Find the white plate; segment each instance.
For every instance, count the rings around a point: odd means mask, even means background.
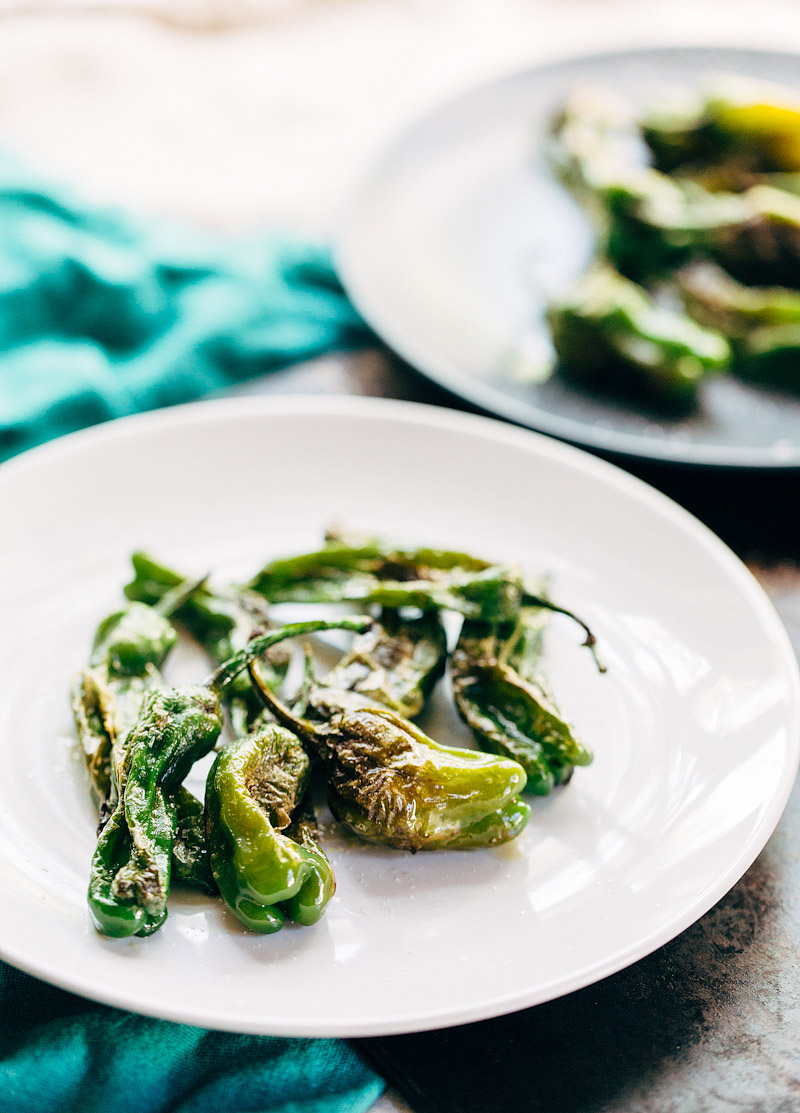
[[[689,418],[675,419],[576,388],[556,377],[537,384],[535,372],[552,357],[543,308],[584,269],[592,255],[592,234],[584,213],[552,174],[544,148],[551,118],[571,90],[588,84],[610,86],[638,105],[648,104],[661,88],[696,88],[711,72],[743,73],[797,87],[800,61],[795,54],[720,48],[683,47],[632,50],[559,60],[481,86],[432,110],[395,139],[370,165],[354,195],[341,229],[337,265],[350,296],[375,330],[406,360],[450,391],[487,411],[590,448],[637,457],[710,465],[780,468],[800,466],[800,402],[796,395],[758,388],[724,375],[703,384],[699,407]]]
[[[256,1033],[351,1036],[406,1032],[476,1020],[545,1001],[609,975],[668,941],[712,906],[751,864],[780,817],[798,761],[798,674],[788,640],[766,597],[738,560],[703,527],[665,498],[610,466],[546,438],[474,416],[377,399],[247,399],[173,409],[105,425],[37,450],[0,469],[0,609],[0,908],[0,955],[43,979],[114,1005],[193,1024]],[[407,541],[458,546],[553,573],[553,591],[595,626],[610,670],[600,677],[567,620],[554,621],[549,649],[551,673],[560,700],[596,753],[596,761],[550,798],[532,800],[533,818],[520,839],[498,850],[411,855],[351,844],[332,831],[327,842],[340,885],[324,920],[312,929],[289,927],[271,938],[248,934],[210,898],[174,894],[166,926],[151,939],[112,942],[91,928],[84,898],[95,827],[85,774],[72,737],[66,688],[85,659],[94,626],[119,600],[130,551],[143,545],[193,573],[213,568],[238,576],[255,570],[265,557],[314,545],[324,524],[334,519]],[[468,742],[442,695],[430,722],[446,742]]]

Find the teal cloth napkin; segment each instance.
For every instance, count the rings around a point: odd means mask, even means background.
[[[44,188],[6,158],[0,157],[0,460],[56,436],[95,423],[139,411],[189,401],[293,362],[366,343],[370,334],[339,286],[327,249],[301,241],[260,234],[233,238],[213,235],[163,222],[137,220],[117,212],[92,209],[65,192]]]
[[[59,435],[118,416],[193,399],[298,360],[365,342],[369,334],[342,292],[326,249],[289,239],[255,235],[234,240],[90,208],[64,191],[43,187],[12,162],[0,156],[0,460]],[[0,962],[0,1113],[206,1113],[362,1113],[374,1102],[384,1085],[345,1043],[329,1040],[294,1040],[226,1034],[159,1021],[97,1005],[44,984]]]
[[[330,1040],[301,1040],[227,1034],[156,1020],[97,1005],[46,985],[0,962],[0,1112],[5,1113],[227,1113],[364,1113],[379,1095],[384,1085],[359,1059],[345,1042]]]

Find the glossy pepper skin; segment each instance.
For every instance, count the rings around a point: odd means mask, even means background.
[[[216,694],[203,685],[184,689],[158,688],[146,695],[141,714],[127,741],[121,778],[119,799],[110,820],[101,831],[92,862],[89,889],[89,908],[96,926],[104,934],[116,937],[152,934],[166,919],[172,856],[177,820],[176,792],[194,762],[212,749],[223,725]]]
[[[726,188],[746,188],[756,175],[800,170],[800,102],[796,92],[765,81],[733,75],[717,78],[697,97],[685,97],[678,101],[671,99],[652,108],[642,120],[642,132],[657,167],[666,172],[678,171],[696,176],[713,172],[721,176]]]
[[[327,859],[313,837],[313,821],[308,813],[293,828],[290,824],[304,792],[310,769],[309,759],[297,735],[273,722],[224,748],[217,757],[208,778],[206,796],[207,834],[212,869],[225,904],[248,928],[267,935],[280,929],[287,917],[307,926],[320,919],[335,890],[334,874]]]
[[[220,665],[244,647],[255,633],[272,628],[263,598],[254,593],[230,589],[226,591],[214,590],[204,583],[185,599],[175,612],[175,617],[202,646],[214,665]],[[132,555],[134,578],[124,589],[128,598],[155,606],[184,579],[181,574],[141,552]],[[244,670],[226,692],[226,702],[230,711],[235,733],[245,734],[262,709]],[[277,643],[258,665],[266,684],[277,688],[284,678],[288,667],[289,653],[284,645]]]
[[[576,765],[589,765],[593,756],[575,736],[573,729],[557,708],[543,674],[543,639],[549,611],[538,607],[525,607],[516,624],[494,627],[465,621],[451,661],[451,669],[454,697],[459,714],[472,730],[481,748],[514,759],[524,768],[527,776],[526,791],[537,795],[547,795],[556,785],[568,782]]]
[[[258,636],[210,676],[204,685],[181,688],[159,687],[146,694],[139,718],[127,738],[120,770],[117,802],[109,821],[101,830],[92,863],[89,890],[89,906],[96,927],[105,934],[117,937],[152,934],[164,922],[171,877],[171,856],[178,829],[179,787],[194,762],[213,748],[223,724],[218,696],[233,684],[237,675],[275,644],[290,637],[323,630],[344,628],[362,632],[370,622],[365,619],[296,623]]]
[[[560,369],[565,376],[590,388],[633,395],[654,405],[680,410],[689,408],[695,403],[698,386],[706,374],[724,369],[730,360],[729,344],[721,334],[701,327],[688,317],[659,307],[644,291],[606,266],[597,265],[581,278],[567,296],[549,307],[548,316]]]
[[[635,120],[613,97],[589,96],[581,90],[570,99],[554,122],[551,154],[558,172],[591,214],[599,237],[599,252],[625,277],[647,284],[668,277],[671,271],[700,255],[716,260],[742,282],[797,287],[800,283],[800,199],[791,192],[757,180],[743,192],[712,191],[696,180],[673,177],[641,162],[636,151],[638,131]]]
[[[516,613],[521,602],[522,586],[519,570],[513,566],[493,565],[464,553],[433,549],[399,550],[373,539],[341,539],[334,536],[321,550],[267,563],[246,586],[273,603],[331,603],[354,602],[377,605],[389,609],[412,607],[425,611],[436,609],[452,610],[466,616],[492,621],[506,620]]]
[[[355,638],[350,649],[336,666],[321,681],[321,689],[336,689],[386,707],[409,719],[419,714],[435,684],[444,671],[447,655],[447,641],[445,631],[438,612],[429,610],[417,618],[403,618],[397,611],[383,610],[370,628]],[[312,685],[309,699],[313,706],[316,685]]]
[[[698,248],[711,247],[720,231],[723,236],[754,218],[754,207],[745,197],[727,193],[713,194],[695,182],[674,179],[646,164],[636,121],[627,103],[607,90],[580,89],[570,97],[553,121],[549,153],[556,172],[590,214],[598,239],[598,253],[626,278],[642,283],[659,280],[677,266],[684,264]]]
[[[100,809],[100,829],[107,823],[116,806],[128,735],[137,721],[147,692],[161,684],[160,669],[178,638],[169,616],[199,587],[198,583],[178,580],[161,597],[155,606],[134,602],[115,612],[100,623],[94,638],[89,668],[79,673],[72,690],[73,713],[93,792]],[[203,832],[197,822],[197,813],[202,811],[202,804],[181,786],[175,800],[178,819],[173,865],[175,880],[213,892],[215,887],[208,862]]]
[[[741,284],[724,271],[711,263],[701,263],[683,268],[676,276],[677,283],[684,297],[688,312],[699,321],[717,328],[729,337],[733,354],[732,371],[745,380],[796,392],[800,390],[800,291],[777,287],[760,287]]]
[[[385,708],[350,710],[337,703],[337,693],[331,689],[326,724],[319,725],[294,715],[253,675],[263,699],[276,718],[311,746],[324,767],[328,784],[330,805],[335,817],[365,841],[413,852],[441,848],[474,848],[499,845],[519,835],[529,817],[529,807],[517,797],[525,785],[525,770],[516,762],[482,753],[438,745],[411,723]]]

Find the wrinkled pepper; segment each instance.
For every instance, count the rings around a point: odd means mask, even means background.
[[[473,751],[441,746],[408,721],[386,708],[351,709],[338,703],[336,690],[328,689],[329,705],[317,699],[316,710],[325,712],[328,720],[321,725],[293,714],[252,672],[250,676],[272,714],[311,747],[324,767],[328,784],[330,807],[335,817],[365,841],[413,852],[441,848],[473,848],[499,845],[519,835],[531,812],[519,795],[525,785],[525,772],[517,762]]]
[[[128,735],[119,780],[119,794],[112,816],[100,833],[92,864],[89,889],[89,905],[95,924],[102,933],[118,937],[152,934],[165,920],[171,876],[171,859],[178,823],[177,791],[193,763],[215,746],[222,724],[218,696],[230,688],[239,672],[280,641],[308,633],[341,628],[362,632],[369,624],[369,619],[344,619],[336,621],[317,620],[286,626],[258,636],[215,671],[204,684],[183,688],[157,688],[147,693],[137,722]]]
[[[451,672],[455,702],[459,714],[472,730],[481,748],[514,759],[524,768],[527,776],[526,791],[538,795],[547,795],[555,785],[568,783],[575,765],[588,765],[593,756],[575,736],[573,729],[557,708],[543,673],[543,637],[550,611],[539,607],[524,607],[515,624],[498,627],[469,621],[464,624],[451,660]]]
[[[250,929],[265,934],[279,930],[287,917],[306,926],[320,919],[336,888],[332,868],[314,836],[315,826],[308,810],[293,822],[308,779],[311,761],[296,734],[273,722],[224,748],[216,759],[208,777],[206,796],[207,834],[212,869],[225,905]]]
[[[642,132],[657,167],[666,172],[679,171],[701,174],[709,168],[724,175],[727,188],[747,187],[758,173],[800,171],[800,101],[796,92],[768,82],[738,75],[716,77],[700,95],[671,98],[649,111],[642,120]]]
[[[717,328],[729,337],[733,355],[732,371],[743,379],[796,392],[800,389],[800,291],[777,287],[755,287],[741,284],[724,271],[709,262],[683,268],[676,277],[689,313],[700,322]]]
[[[161,684],[160,669],[178,638],[169,617],[198,586],[198,582],[178,581],[162,597],[156,607],[134,602],[115,612],[100,623],[94,638],[89,667],[79,674],[72,688],[73,713],[93,792],[100,809],[100,828],[107,823],[116,806],[128,735],[137,721],[147,692]],[[174,879],[214,892],[215,887],[208,860],[202,828],[197,819],[203,805],[182,785],[176,792],[177,832],[173,850]]]
[[[452,610],[466,616],[491,621],[502,621],[513,617],[519,608],[523,591],[519,569],[510,565],[493,565],[464,553],[433,549],[399,550],[370,539],[352,541],[333,537],[321,550],[289,558],[272,561],[263,567],[247,586],[272,603],[331,603],[354,602],[379,605],[388,609],[412,607],[425,611],[436,609]]]
[[[350,649],[335,667],[319,682],[322,689],[336,689],[343,693],[352,692],[354,696],[387,707],[409,720],[419,714],[436,682],[443,673],[447,656],[446,634],[438,612],[429,610],[417,618],[404,618],[396,611],[382,610],[371,628],[355,638]],[[307,699],[313,706],[317,685],[312,685]]]
[[[104,934],[116,937],[152,934],[166,919],[172,856],[177,820],[176,792],[194,762],[212,749],[223,725],[216,694],[204,685],[187,688],[158,688],[146,694],[140,717],[128,736],[120,782],[120,796],[110,819],[100,833],[92,862],[89,889],[89,907],[96,926]]]
[[[565,298],[549,306],[548,317],[561,372],[572,380],[595,389],[630,394],[654,404],[679,410],[690,407],[695,401],[699,384],[707,373],[721,370],[729,363],[730,353],[728,343],[721,334],[701,327],[687,316],[659,307],[643,290],[606,266],[597,265],[584,275]]]
[[[220,665],[248,643],[254,634],[272,628],[263,598],[255,593],[239,590],[214,590],[204,583],[189,595],[175,611],[175,617],[201,645],[214,665]],[[138,551],[132,557],[134,578],[124,589],[128,598],[155,606],[183,580],[181,574],[158,562],[147,554]],[[226,693],[226,702],[230,712],[234,730],[237,735],[246,733],[261,710],[261,704],[252,689],[246,671],[242,671]],[[288,667],[289,653],[286,646],[279,642],[257,665],[269,687],[278,687],[284,678]]]

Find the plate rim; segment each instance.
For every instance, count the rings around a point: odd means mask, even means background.
[[[800,51],[697,42],[684,45],[677,43],[662,46],[645,44],[609,50],[568,53],[548,61],[517,67],[442,98],[398,128],[378,145],[356,176],[333,232],[333,255],[336,271],[350,301],[376,335],[399,357],[432,382],[485,416],[500,418],[536,432],[547,434],[574,446],[622,460],[704,468],[790,472],[800,469],[800,443],[780,457],[767,448],[708,445],[651,440],[641,447],[639,434],[605,429],[542,409],[534,404],[514,399],[479,379],[465,375],[451,359],[433,356],[401,329],[396,329],[381,303],[353,245],[361,207],[386,164],[413,139],[418,129],[428,127],[436,118],[487,93],[528,79],[533,75],[557,70],[574,63],[613,62],[627,59],[709,53],[800,60]]]
[[[695,923],[737,883],[767,843],[785,808],[800,764],[800,668],[787,632],[767,594],[739,557],[704,524],[661,492],[617,466],[573,446],[532,431],[482,416],[425,404],[381,398],[279,395],[202,401],[124,417],[85,429],[36,447],[0,465],[0,498],[18,475],[94,445],[155,430],[225,419],[317,414],[347,418],[389,417],[401,422],[451,430],[528,450],[534,459],[542,453],[561,465],[594,475],[633,500],[648,505],[716,559],[751,610],[781,658],[791,700],[787,759],[779,786],[763,816],[715,884],[709,885],[668,925],[567,978],[495,998],[483,998],[468,1008],[391,1017],[379,1023],[333,1025],[311,1021],[281,1027],[237,1020],[235,1012],[150,1004],[129,989],[95,984],[89,977],[60,970],[56,961],[30,959],[0,938],[0,957],[19,969],[68,991],[111,1006],[175,1022],[221,1030],[276,1036],[358,1038],[435,1030],[504,1015],[554,999],[603,980],[647,956]]]

